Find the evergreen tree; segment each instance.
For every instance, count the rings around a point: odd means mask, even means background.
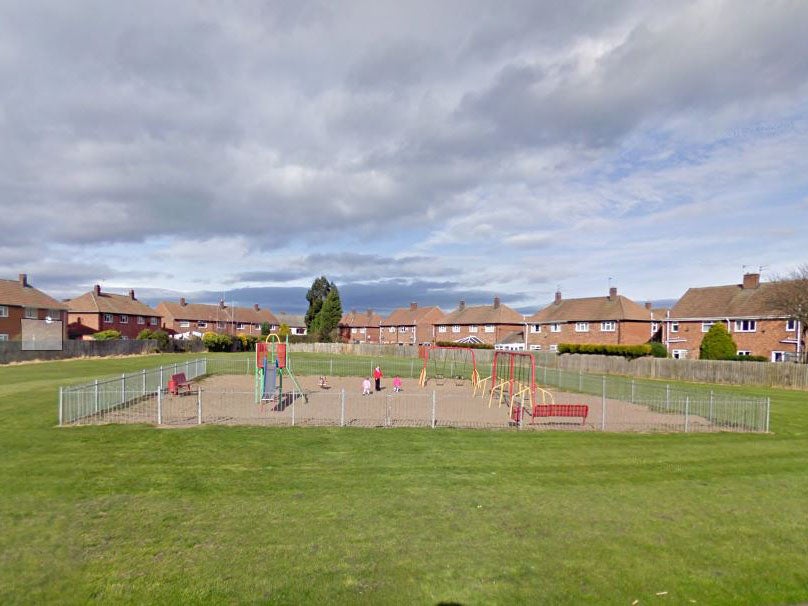
[[[324,302],[332,288],[334,288],[334,284],[329,282],[325,275],[313,280],[313,284],[306,294],[306,298],[309,303],[308,309],[305,315],[305,323],[309,333],[315,333],[317,327],[313,324],[321,310]]]
[[[332,283],[330,291],[327,296],[318,315],[313,324],[320,340],[326,342],[334,340],[341,319],[343,314],[338,289]]]
[[[722,360],[734,358],[737,352],[737,346],[725,326],[722,322],[716,322],[710,329],[704,337],[700,347],[700,359]]]

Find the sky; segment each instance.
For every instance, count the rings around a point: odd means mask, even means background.
[[[344,310],[373,308],[383,314],[413,302],[452,310],[460,302],[489,305],[494,297],[527,314],[551,302],[557,289],[567,298],[607,295],[610,286],[636,301],[677,299],[690,287],[739,283],[743,273],[762,270],[763,278],[785,274],[808,260],[808,1],[637,1],[412,1],[278,2],[198,0],[120,2],[0,0],[0,278],[27,272],[31,284],[58,298],[76,297],[99,283],[106,292],[134,291],[147,302],[185,298],[303,313],[307,288],[321,274],[338,285]]]

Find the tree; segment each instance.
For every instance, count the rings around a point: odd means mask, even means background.
[[[167,351],[169,348],[170,340],[168,335],[165,331],[157,330],[143,329],[136,337],[137,340],[156,340],[158,343],[158,348],[162,351]]]
[[[260,326],[261,326],[261,337],[265,337],[269,335],[271,331],[271,324],[268,322],[262,322]]]
[[[799,341],[802,354],[802,361],[806,360],[805,344],[808,331],[808,263],[804,263],[795,270],[783,276],[777,276],[767,284],[767,301],[774,311],[798,322],[800,329]]]
[[[92,335],[93,339],[102,341],[105,340],[114,340],[121,339],[121,334],[118,330],[109,329],[103,331],[97,332]]]
[[[279,338],[283,340],[291,334],[291,328],[285,323],[281,323],[278,330],[278,334]]]
[[[305,315],[305,322],[309,333],[315,332],[314,322],[321,310],[325,300],[331,290],[336,286],[328,280],[324,275],[314,280],[313,284],[306,294],[306,298],[309,303],[309,307]]]
[[[312,325],[319,336],[319,340],[327,342],[334,340],[342,314],[341,302],[337,286],[333,285],[325,300],[320,311]]]
[[[736,356],[737,350],[737,346],[725,326],[722,322],[715,322],[703,338],[700,348],[700,359],[715,360],[723,360],[732,359]]]
[[[219,351],[224,352],[231,351],[233,343],[233,339],[231,336],[224,334],[220,334],[213,332],[206,332],[202,338],[202,342],[208,350],[212,352]]]

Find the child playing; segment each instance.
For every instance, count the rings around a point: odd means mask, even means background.
[[[399,376],[395,376],[392,383],[394,392],[398,392],[401,391],[402,387],[402,382]]]
[[[369,378],[365,378],[363,381],[362,385],[363,389],[362,395],[370,395],[371,393],[371,383]]]

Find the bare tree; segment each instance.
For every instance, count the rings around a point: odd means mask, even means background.
[[[806,361],[805,341],[808,330],[808,263],[804,263],[795,270],[783,276],[776,276],[771,280],[767,298],[770,305],[778,312],[798,322],[799,332],[798,338],[800,342],[801,361]]]

